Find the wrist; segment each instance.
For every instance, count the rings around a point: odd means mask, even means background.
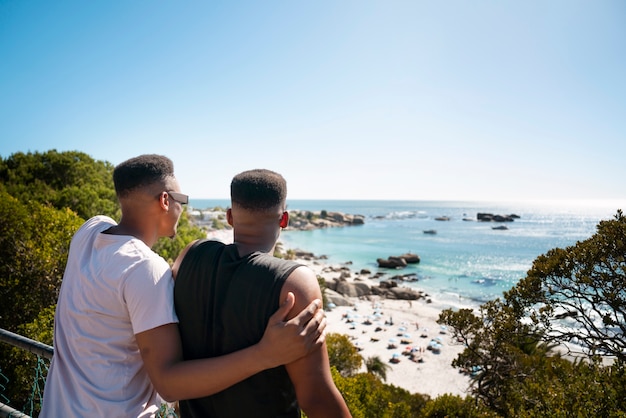
[[[267,347],[264,345],[262,340],[254,345],[250,347],[253,351],[253,358],[255,363],[259,368],[259,372],[265,370],[269,369],[274,368],[280,365],[272,356],[272,352],[267,350],[269,348],[271,351],[271,347]]]

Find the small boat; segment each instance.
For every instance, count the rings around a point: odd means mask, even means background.
[[[508,227],[504,225],[499,225],[501,226],[492,227],[493,230],[508,230]]]
[[[428,229],[430,230],[424,230],[423,233],[426,234],[433,234],[433,235],[437,233],[437,231],[433,229]]]
[[[448,216],[441,216],[434,218],[436,221],[449,221],[452,219]]]

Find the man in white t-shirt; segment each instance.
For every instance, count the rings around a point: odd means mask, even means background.
[[[303,356],[323,343],[325,322],[320,301],[315,301],[291,321],[283,321],[295,303],[292,293],[270,320],[262,339],[255,345],[221,357],[182,362],[182,352],[176,316],[173,306],[173,281],[169,264],[150,249],[159,237],[174,237],[178,221],[189,196],[182,194],[174,174],[172,160],[158,155],[143,155],[123,162],[116,167],[113,174],[116,192],[122,209],[122,217],[119,224],[104,215],[88,219],[73,237],[56,310],[54,340],[55,352],[47,378],[40,417],[154,417],[163,399],[169,401],[201,397],[216,393],[263,370],[291,362]]]

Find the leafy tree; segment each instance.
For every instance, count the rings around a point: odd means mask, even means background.
[[[601,221],[597,227],[597,232],[591,238],[564,249],[554,249],[536,259],[529,273],[508,296],[509,302],[528,309],[531,321],[543,330],[545,340],[568,344],[568,348],[582,347],[575,353],[592,356],[596,354],[612,356],[626,362],[626,218],[619,209],[613,220]]]
[[[52,319],[66,261],[71,238],[83,221],[69,209],[57,210],[49,206],[33,202],[25,204],[10,196],[5,190],[0,190],[0,301],[0,321],[2,328],[37,340],[48,344],[52,343]],[[11,383],[6,389],[5,396],[14,402],[13,407],[21,408],[30,393],[36,359],[31,353],[0,343],[0,367]]]
[[[625,258],[626,220],[619,210],[614,220],[600,222],[596,234],[589,239],[564,249],[555,249],[537,258],[527,276],[499,299],[482,304],[476,313],[468,309],[443,311],[438,321],[452,327],[456,335],[467,347],[452,364],[473,375],[472,390],[474,395],[494,411],[506,416],[614,416],[606,413],[609,409],[624,414],[623,389],[626,385],[623,368],[625,348],[624,344],[626,283]],[[582,344],[584,349],[577,352],[586,356],[589,360],[573,363],[560,357],[558,353],[572,346],[572,342]],[[617,362],[609,368],[601,366],[597,357],[598,353],[613,355]]]
[[[412,394],[404,389],[395,386],[382,383],[378,378],[369,373],[360,373],[353,376],[344,376],[333,367],[333,379],[338,389],[343,396],[351,413],[354,418],[404,418],[417,417],[429,398],[424,395]]]
[[[71,238],[83,221],[68,209],[59,210],[34,202],[25,205],[4,191],[0,191],[0,301],[0,318],[3,328],[16,332],[19,325],[31,322],[38,314],[41,309],[55,304],[65,266]]]
[[[0,182],[4,184],[8,193],[24,203],[31,201],[49,204],[58,209],[69,208],[73,210],[83,219],[87,219],[97,214],[103,214],[119,219],[119,210],[114,190],[112,177],[113,165],[107,162],[93,160],[89,155],[77,151],[61,152],[51,150],[43,153],[16,153],[10,156],[5,160],[0,159]]]
[[[329,333],[326,337],[326,341],[329,357],[330,365],[336,368],[341,375],[348,376],[352,375],[358,371],[361,366],[363,359],[346,335],[335,333]]]
[[[391,368],[388,364],[381,360],[379,356],[375,356],[365,359],[365,365],[368,372],[380,378],[384,381],[386,381],[387,373]]]

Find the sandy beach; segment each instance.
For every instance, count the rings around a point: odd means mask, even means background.
[[[386,383],[401,387],[413,393],[420,393],[435,397],[446,393],[464,396],[469,385],[469,378],[451,366],[451,362],[462,351],[463,346],[455,341],[450,333],[436,322],[441,310],[448,307],[438,305],[436,300],[429,303],[424,299],[413,301],[385,299],[373,295],[369,300],[350,299],[351,306],[338,306],[327,311],[327,332],[340,333],[348,336],[359,350],[364,359],[377,356],[389,366]],[[298,262],[308,266],[328,281],[338,277],[337,268],[326,264],[321,260],[311,260],[299,259]],[[209,238],[219,240],[227,243],[232,242],[232,230],[221,230],[209,232]],[[352,276],[364,281],[369,279],[353,274]],[[413,351],[413,360],[408,354]],[[377,283],[371,279],[371,284]],[[361,371],[365,371],[364,364]]]
[[[413,301],[386,299],[372,295],[368,300],[350,299],[352,306],[340,306],[327,310],[328,332],[346,334],[359,350],[364,359],[377,356],[390,366],[386,382],[406,389],[413,393],[427,394],[433,398],[445,393],[464,396],[469,384],[469,378],[450,365],[464,347],[454,339],[447,329],[436,322],[441,311],[445,307],[438,306],[436,301],[429,303],[424,299]],[[327,265],[317,261],[297,260],[311,268],[319,275],[328,280],[333,279],[339,273],[331,273]],[[364,364],[361,371],[366,371]],[[358,280],[368,280],[362,277]]]

